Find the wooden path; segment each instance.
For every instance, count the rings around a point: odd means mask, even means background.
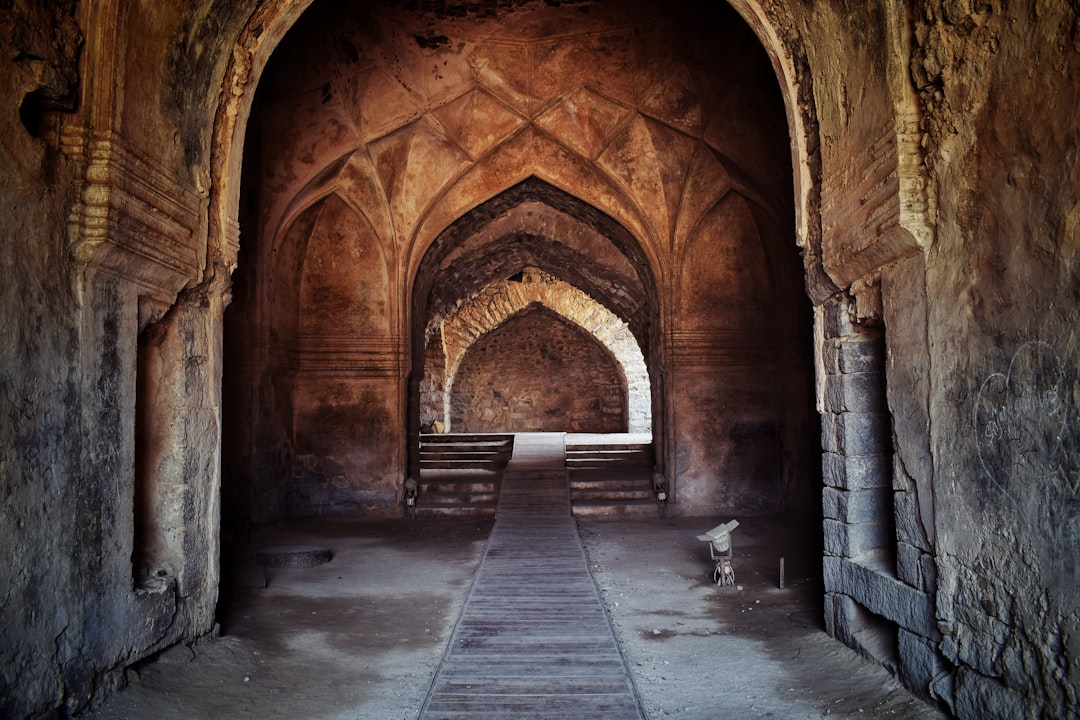
[[[518,434],[513,455],[504,473],[494,529],[449,645],[420,714],[420,720],[508,720],[641,720],[644,716],[590,572],[575,522],[570,516],[563,434]]]

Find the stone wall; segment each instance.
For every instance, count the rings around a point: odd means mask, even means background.
[[[806,507],[818,487],[808,387],[808,327],[816,316],[817,398],[823,417],[827,627],[960,717],[1068,717],[1080,701],[1078,428],[1080,173],[1080,17],[1066,0],[876,3],[731,0],[754,33],[722,6],[636,3],[504,3],[479,25],[464,2],[411,11],[400,4],[314,5],[284,44],[277,45],[308,3],[14,3],[0,4],[0,202],[4,208],[0,329],[0,550],[11,566],[0,578],[0,715],[71,714],[121,682],[124,666],[212,630],[220,510],[265,521],[330,505],[350,513],[390,512],[403,478],[419,394],[426,317],[411,317],[416,306],[450,312],[456,301],[527,266],[543,267],[613,309],[637,340],[652,376],[654,436],[679,512]],[[447,282],[424,285],[423,258],[437,248]],[[551,188],[526,202],[512,196],[522,186]]]
[[[613,358],[594,338],[547,310],[534,306],[523,311],[483,337],[469,348],[455,377],[450,400],[451,419],[449,429],[453,432],[627,432],[627,412],[625,382]]]
[[[0,264],[8,278],[0,290],[0,529],[0,548],[9,562],[0,582],[0,717],[50,717],[75,714],[124,682],[124,667],[175,643],[205,635],[213,626],[218,584],[218,528],[220,325],[225,286],[207,259],[205,199],[192,179],[199,169],[208,178],[207,156],[194,147],[186,159],[177,127],[160,116],[162,73],[146,71],[164,65],[168,42],[185,11],[163,7],[152,19],[126,4],[15,2],[0,6],[0,152],[6,169],[0,181]],[[208,110],[210,97],[190,97],[189,109]],[[144,64],[124,64],[128,50]]]
[[[926,284],[932,375],[929,398],[938,574],[937,615],[943,638],[940,651],[955,667],[949,698],[958,715],[992,717],[1070,716],[1080,703],[1080,425],[1075,420],[1080,406],[1080,348],[1075,330],[1080,296],[1080,166],[1075,155],[1080,135],[1080,12],[1074,3],[997,2],[962,5],[916,3],[913,75],[925,108],[929,167],[938,206],[938,237],[927,261]]]
[[[1075,412],[1077,352],[1073,327],[1077,310],[1077,163],[1061,152],[1076,143],[1077,117],[1078,10],[1067,3],[1002,2],[964,3],[919,2],[909,16],[890,10],[884,17],[823,7],[806,19],[820,34],[840,38],[840,56],[813,45],[810,52],[822,129],[823,176],[822,219],[827,268],[837,286],[849,288],[851,304],[844,313],[822,305],[818,336],[823,346],[819,383],[826,442],[842,448],[852,427],[843,411],[829,419],[864,379],[848,376],[842,361],[861,324],[882,321],[891,441],[892,512],[852,507],[854,487],[826,493],[826,513],[840,516],[825,567],[830,629],[853,646],[876,637],[878,648],[862,648],[893,667],[914,691],[937,700],[959,717],[1069,717],[1080,689],[1076,621],[1077,471]],[[825,476],[850,483],[857,455],[839,462],[826,455]],[[880,518],[891,522],[890,562],[874,564]],[[865,426],[857,436],[873,437],[887,430]]]

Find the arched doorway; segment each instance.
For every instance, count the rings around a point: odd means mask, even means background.
[[[617,221],[567,192],[533,176],[501,192],[459,218],[429,245],[414,279],[412,303],[412,381],[410,385],[410,415],[420,415],[420,428],[434,420],[431,395],[441,386],[446,408],[443,429],[455,430],[450,417],[455,376],[463,356],[530,304],[539,304],[556,311],[542,327],[555,334],[536,338],[537,359],[548,352],[563,327],[554,315],[571,320],[581,336],[615,359],[620,387],[617,398],[590,403],[588,411],[576,407],[595,379],[584,366],[571,375],[547,376],[548,388],[576,382],[580,393],[567,388],[564,407],[552,407],[550,397],[541,398],[539,386],[523,400],[523,408],[543,406],[548,418],[520,416],[504,429],[488,424],[489,430],[533,429],[652,433],[654,408],[662,408],[660,378],[659,322],[656,286],[648,260],[636,239]],[[618,404],[623,418],[614,425],[603,417]],[[410,472],[417,473],[415,459],[411,459]],[[481,415],[493,411],[475,408]]]
[[[614,360],[591,336],[539,305],[531,305],[510,318],[469,348],[454,379],[450,392],[451,426],[461,432],[578,432],[611,433],[625,432],[627,427],[627,407],[624,381]]]
[[[797,255],[785,105],[770,62],[753,33],[729,7],[707,13],[726,42],[698,32],[679,7],[659,12],[644,4],[590,12],[586,19],[551,6],[530,6],[481,21],[467,13],[460,20],[417,9],[312,4],[267,65],[246,137],[245,185],[239,201],[245,238],[226,335],[226,426],[246,429],[226,442],[226,497],[255,519],[326,512],[392,514],[403,480],[414,472],[426,344],[432,322],[446,319],[486,287],[535,266],[587,294],[627,324],[652,378],[648,395],[658,462],[685,513],[706,514],[733,507],[759,512],[798,508],[816,518],[818,499],[808,303]],[[447,41],[424,33],[444,22]],[[566,33],[552,36],[546,23],[565,24]]]
[[[544,307],[578,328],[612,358],[621,381],[620,404],[627,406],[624,421],[617,432],[651,433],[651,381],[640,346],[625,322],[603,305],[577,288],[535,267],[527,267],[506,280],[494,282],[444,320],[434,319],[425,330],[424,376],[421,384],[420,423],[423,432],[455,431],[449,419],[452,390],[463,357],[480,337],[497,329],[515,315],[532,306]],[[541,345],[537,352],[542,355],[545,350]]]

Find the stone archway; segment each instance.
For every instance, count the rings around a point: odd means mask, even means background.
[[[421,388],[421,426],[434,427],[437,422],[448,431],[456,431],[450,420],[450,391],[463,357],[480,337],[495,330],[511,317],[531,304],[538,303],[578,326],[605,347],[617,363],[622,376],[628,413],[625,430],[634,433],[651,433],[651,383],[641,349],[624,321],[584,292],[535,268],[526,268],[512,279],[495,282],[481,290],[479,294],[461,306],[446,320],[428,328],[425,333],[426,341],[424,381]]]
[[[516,23],[541,7],[503,18],[523,53],[550,53],[550,72],[514,78],[514,64],[493,63],[494,45],[469,35],[467,23],[453,25],[469,52],[446,58],[445,83],[421,91],[406,78],[442,50],[393,33],[379,35],[397,54],[371,54],[376,30],[417,21],[404,10],[317,6],[291,31],[292,44],[327,54],[324,60],[274,66],[251,141],[251,168],[260,167],[267,178],[246,221],[251,267],[268,275],[293,243],[308,243],[330,223],[305,225],[308,239],[287,239],[322,198],[338,198],[387,252],[386,305],[365,305],[383,321],[362,339],[330,345],[280,333],[260,336],[267,347],[251,354],[313,376],[294,383],[278,407],[293,409],[284,447],[248,455],[303,461],[329,494],[371,499],[393,494],[414,443],[402,441],[394,454],[367,434],[353,435],[354,448],[308,456],[302,426],[335,415],[333,395],[309,394],[331,379],[336,393],[376,407],[380,427],[408,426],[405,439],[418,435],[424,330],[432,318],[444,319],[482,287],[533,264],[587,292],[622,319],[640,347],[652,381],[651,406],[659,463],[676,493],[698,509],[750,501],[765,509],[791,502],[808,456],[800,441],[807,419],[785,395],[805,395],[806,327],[780,308],[796,306],[803,294],[793,267],[791,187],[787,150],[768,134],[786,134],[782,100],[767,84],[773,73],[751,34],[726,10],[732,38],[720,48],[676,41],[689,26],[637,6],[589,17],[599,35],[576,28],[563,40],[520,35]],[[760,120],[734,128],[713,110],[734,87],[760,95]],[[745,454],[747,439],[759,444],[749,454],[771,460],[718,469]],[[651,29],[645,46],[628,43],[646,16]],[[703,442],[703,428],[730,424],[714,445]],[[741,85],[728,83],[720,69],[750,72]],[[380,458],[363,475],[349,458]],[[250,393],[257,403],[282,391],[280,386]],[[329,72],[318,92],[304,74]],[[612,57],[623,63],[620,73],[598,71]],[[287,131],[302,115],[305,133]],[[361,304],[360,297],[343,291],[335,296]],[[401,366],[411,367],[411,377],[394,376]],[[560,74],[572,64],[584,74]],[[783,352],[772,352],[767,345],[778,340]]]
[[[640,243],[612,218],[564,191],[532,177],[499,193],[453,222],[427,249],[413,284],[413,383],[410,389],[410,412],[428,429],[438,424],[453,431],[451,393],[459,363],[472,346],[530,304],[540,304],[582,329],[618,364],[622,399],[618,405],[627,409],[628,417],[613,425],[600,422],[600,410],[593,424],[578,418],[572,425],[647,433],[654,429],[654,410],[661,407],[662,387],[654,382],[660,362],[656,286]]]
[[[625,382],[615,359],[593,336],[540,304],[534,302],[507,318],[496,328],[482,336],[466,350],[451,384],[448,401],[450,430],[454,432],[569,432],[612,433],[625,432],[628,426]]]
[[[1056,638],[1077,602],[1044,596],[1044,578],[1063,578],[1055,549],[1076,539],[1071,519],[1054,514],[1075,495],[1075,483],[1037,481],[1032,518],[1012,518],[1000,538],[964,530],[1010,507],[984,488],[1002,484],[971,431],[980,383],[1004,375],[1016,348],[1068,338],[1075,323],[1074,196],[1076,165],[1055,150],[1074,145],[1075,53],[1055,40],[1076,21],[1066,4],[936,8],[935,4],[731,0],[732,13],[721,3],[544,3],[534,0],[356,3],[201,0],[168,6],[117,0],[15,5],[16,45],[5,61],[14,171],[5,186],[13,211],[9,259],[28,292],[9,291],[18,332],[30,338],[55,323],[36,346],[9,350],[17,402],[9,403],[9,444],[36,451],[8,458],[20,479],[19,516],[71,519],[73,538],[10,535],[19,578],[35,577],[35,557],[61,557],[47,588],[69,580],[86,601],[44,600],[12,643],[40,697],[69,691],[161,646],[208,630],[212,622],[220,469],[267,489],[268,518],[281,516],[297,469],[334,508],[386,514],[406,476],[415,278],[427,251],[459,218],[533,177],[623,226],[650,281],[648,324],[628,322],[661,389],[655,400],[664,464],[681,505],[706,514],[730,502],[812,507],[811,460],[821,449],[807,398],[816,397],[825,427],[829,549],[825,575],[831,631],[855,644],[863,614],[879,615],[902,645],[905,680],[958,699],[1061,696],[1060,674],[1018,669],[1003,682],[953,641],[970,637],[994,650],[992,622],[971,598],[984,579],[986,553],[1002,559],[1016,649],[1035,658],[1030,667],[1058,667]],[[363,286],[337,270],[289,283],[285,263],[336,257],[332,234],[343,227],[354,250],[361,227],[376,236],[386,271]],[[177,593],[133,594],[131,548],[164,530],[176,533],[174,550],[139,557],[176,582]],[[222,448],[216,440],[269,408],[283,431]],[[230,296],[290,315],[268,328],[222,316]],[[861,495],[863,459],[891,448],[894,482]],[[295,428],[323,428],[342,412],[355,431],[320,446]],[[113,646],[91,620],[106,616],[130,619],[131,641]],[[313,26],[296,61],[263,73],[267,60]],[[219,381],[223,339],[228,362],[247,366],[241,391]],[[869,567],[862,557],[896,540],[895,572]],[[249,123],[258,83],[296,115],[261,109]],[[1015,83],[1017,57],[1047,70],[1036,84]],[[552,234],[525,222],[520,244],[535,252]],[[815,359],[807,357],[809,309],[798,296],[804,282],[813,303]],[[1008,543],[1049,526],[1062,542]],[[1010,122],[1042,104],[1055,111],[1033,123]],[[319,313],[321,292],[344,303],[341,314]],[[336,10],[365,13],[347,23],[316,22]],[[1022,178],[1003,149],[1026,161],[1037,173]],[[736,466],[749,438],[752,457],[782,461]],[[885,369],[863,365],[863,345],[884,358]],[[631,311],[637,298],[612,293],[612,307]],[[43,505],[36,478],[61,492]],[[602,286],[611,278],[584,268],[581,279]],[[513,242],[505,241],[497,261],[513,265]],[[1062,363],[1076,356],[1070,340],[1061,340]],[[937,202],[943,202],[941,242],[934,227]],[[784,259],[802,247],[802,268]],[[376,253],[355,262],[371,270]]]

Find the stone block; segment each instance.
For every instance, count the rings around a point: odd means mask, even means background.
[[[891,458],[885,454],[876,454],[874,455],[849,456],[845,458],[845,464],[844,475],[846,488],[852,490],[875,488],[891,488]]]
[[[846,464],[844,456],[833,452],[823,452],[822,459],[823,483],[827,486],[837,488],[845,488],[847,485],[846,474]]]
[[[906,542],[897,542],[897,578],[918,589],[924,589],[921,568],[922,550]]]
[[[892,509],[889,504],[889,495],[876,488],[874,489],[857,489],[848,491],[845,496],[847,500],[843,519],[850,523],[885,523]]]
[[[842,507],[845,500],[841,497],[846,491],[839,490],[834,487],[824,487],[822,494],[822,513],[824,518],[835,520],[843,520]]]
[[[923,700],[932,701],[931,686],[935,679],[947,672],[945,661],[936,651],[935,644],[923,637],[902,628],[898,629],[898,647],[900,658],[900,678],[904,685]]]
[[[827,487],[822,491],[823,517],[850,523],[861,523],[884,522],[892,511],[889,501],[891,494],[878,489],[863,489],[850,491]]]
[[[885,376],[879,372],[861,372],[859,373],[847,373],[841,376],[843,380],[843,401],[846,410],[852,412],[885,413],[888,411],[884,390],[885,384]]]
[[[887,413],[884,389],[884,376],[880,373],[855,373],[830,376],[826,377],[824,402],[825,410],[836,413],[848,412],[867,413]]]
[[[826,631],[832,637],[850,646],[854,642],[854,637],[859,628],[859,623],[858,619],[861,612],[856,602],[849,596],[838,593],[831,593],[826,595],[825,611],[826,615]]]
[[[849,311],[849,302],[839,297],[834,297],[821,304],[817,309],[820,319],[823,334],[826,339],[847,337],[853,333],[853,327]]]
[[[844,373],[872,373],[884,371],[885,349],[884,343],[873,340],[856,339],[849,339],[839,343],[838,358],[840,371]]]
[[[858,456],[849,457],[833,452],[824,452],[822,458],[823,481],[826,486],[841,489],[855,491],[875,489],[885,489],[891,487],[891,467],[888,457],[884,455]]]
[[[827,621],[827,629],[831,627],[833,637],[847,645],[866,658],[874,661],[894,673],[898,671],[900,662],[897,637],[898,629],[896,624],[868,610],[852,598],[842,594],[834,594],[829,610],[831,617]]]
[[[844,523],[836,520],[823,519],[823,549],[826,554],[845,557],[851,557],[845,552],[846,546],[846,535]]]
[[[825,556],[822,563],[823,577],[823,586],[827,592],[840,592],[844,584],[843,571],[844,573],[844,560],[838,557],[832,556]]]
[[[843,413],[846,409],[844,398],[844,375],[827,375],[824,384],[824,391],[823,406],[825,411],[829,413]]]
[[[823,561],[823,581],[826,592],[842,593],[847,595],[872,612],[883,617],[912,632],[935,641],[940,637],[936,622],[933,596],[918,590],[876,568],[848,558],[826,557]]]
[[[891,450],[892,444],[890,423],[887,415],[883,413],[845,412],[839,416],[838,423],[840,427],[839,434],[841,441],[840,451],[848,455],[869,455]]]
[[[861,523],[851,524],[834,520],[825,519],[823,523],[823,530],[824,548],[827,553],[844,557],[855,557],[886,546],[891,540],[888,526],[883,523]]]
[[[920,589],[930,593],[936,592],[937,588],[937,564],[934,557],[931,553],[923,553],[920,559],[921,569],[921,576],[923,585]]]
[[[900,461],[894,453],[891,474],[893,489],[897,491],[901,491],[905,492],[914,491],[916,486],[914,481],[907,473],[903,462]]]
[[[894,492],[894,504],[896,535],[898,540],[924,549],[928,548],[928,542],[920,518],[920,512],[915,492]]]
[[[1035,717],[1028,712],[1029,708],[1023,694],[1006,687],[1000,680],[982,675],[961,667],[956,674],[954,685],[954,704],[952,709],[956,716],[962,720],[1011,720],[1018,718]],[[1055,715],[1040,715],[1044,717],[1052,717]]]
[[[842,445],[841,429],[838,415],[831,413],[823,413],[821,416],[821,442],[823,451],[829,453],[840,453]]]
[[[826,340],[823,344],[821,351],[821,360],[824,370],[827,375],[838,375],[841,373],[840,364],[840,349],[841,341],[837,340]]]
[[[835,606],[838,599],[844,597],[835,593],[825,593],[824,598],[823,609],[826,634],[832,637],[836,637]]]

